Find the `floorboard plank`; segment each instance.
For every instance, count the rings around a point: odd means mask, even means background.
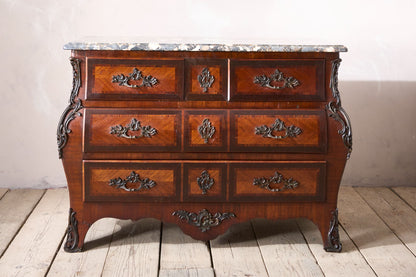
[[[89,229],[85,239],[84,249],[83,252],[73,253],[68,253],[63,250],[63,246],[61,246],[54,261],[48,273],[48,276],[55,276],[59,277],[70,276],[100,276],[102,272],[113,232],[117,219],[105,218],[94,223]]]
[[[6,188],[0,188],[0,199],[2,199],[2,198],[8,191],[8,189]]]
[[[416,212],[404,202],[393,192],[388,188],[383,187],[373,188],[367,188],[363,187],[361,188],[356,188],[356,190],[375,211],[380,218],[386,223],[407,247],[411,250],[414,255],[416,255]]]
[[[69,203],[68,198],[68,193],[66,189],[55,189],[53,190],[48,190],[42,198],[8,248],[0,261],[0,272],[5,276],[44,276],[58,248],[67,225],[68,207]]]
[[[295,220],[287,220],[274,222],[263,219],[254,219],[252,223],[257,240],[265,265],[270,276],[324,276],[314,257],[309,249],[301,232],[300,232]]]
[[[160,269],[173,269],[212,268],[211,259],[209,250],[207,246],[204,242],[195,240],[182,232],[178,226],[171,224],[163,224],[160,264]]]
[[[361,252],[369,264],[378,276],[412,276],[416,271],[416,259],[413,255],[402,243],[391,230],[376,214],[352,187],[341,187],[340,190],[338,205],[339,209],[339,220],[345,230],[358,247]]]
[[[345,232],[343,228],[339,228],[339,231],[343,249],[341,253],[328,253],[323,249],[321,233],[320,233],[318,228],[312,221],[305,219],[297,219],[298,224],[303,234],[306,239],[310,249],[326,276],[348,277],[352,276],[356,277],[363,276],[376,276],[369,265]]]
[[[160,234],[161,222],[155,219],[145,219],[135,222],[128,220],[118,221],[116,224],[116,231],[113,237],[102,274],[102,276],[138,276],[155,277],[158,275],[160,240]]]
[[[392,189],[403,199],[414,209],[416,210],[416,187],[393,187]]]
[[[243,223],[231,226],[229,230],[226,233],[211,241],[211,249],[212,257],[215,273],[217,277],[240,276],[268,276],[267,270],[264,263],[250,222]]]
[[[164,269],[160,270],[159,275],[159,277],[213,277],[215,276],[214,272],[212,268],[201,268],[203,269],[197,268],[193,268],[195,269]]]
[[[3,254],[7,247],[23,224],[26,220],[28,216],[39,201],[45,191],[44,190],[28,189],[22,189],[18,190],[12,190],[7,193],[0,201],[0,256]]]
[[[312,222],[302,219],[275,222],[258,219],[232,226],[225,234],[210,242],[213,266],[208,246],[187,236],[175,225],[165,224],[160,242],[160,221],[150,219],[134,222],[111,219],[103,219],[95,223],[87,234],[84,253],[65,253],[59,245],[65,233],[69,203],[66,189],[48,190],[44,195],[42,190],[0,190],[0,247],[4,240],[7,248],[0,262],[0,276],[44,276],[47,271],[49,276],[177,276],[286,276],[290,275],[313,276],[387,276],[411,276],[416,270],[416,212],[414,208],[416,200],[416,188],[353,188],[341,187],[339,205],[340,234],[343,245],[343,253],[328,253],[323,250],[321,237],[318,229]],[[157,271],[160,254],[160,272]]]

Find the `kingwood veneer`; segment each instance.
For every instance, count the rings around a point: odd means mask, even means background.
[[[341,251],[338,229],[337,208],[337,195],[344,167],[352,148],[351,126],[347,115],[342,107],[337,84],[338,68],[340,64],[339,53],[347,49],[342,46],[263,46],[185,45],[165,44],[151,50],[149,44],[129,44],[127,52],[122,44],[70,44],[65,47],[72,50],[73,85],[68,106],[60,119],[57,132],[59,155],[62,159],[68,183],[70,198],[70,211],[65,250],[71,252],[82,250],[87,229],[98,219],[105,217],[136,220],[147,216],[178,224],[185,233],[199,240],[209,240],[225,232],[230,225],[260,217],[274,220],[306,216],[320,228],[325,251]]]

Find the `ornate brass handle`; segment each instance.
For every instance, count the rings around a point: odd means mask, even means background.
[[[119,86],[124,86],[132,88],[148,87],[152,87],[158,83],[159,82],[157,78],[150,76],[152,75],[144,76],[143,76],[141,71],[139,69],[135,68],[134,68],[132,73],[130,73],[127,77],[123,74],[115,75],[112,76],[112,82],[115,83],[119,83]],[[130,84],[129,81],[131,80],[135,81],[142,80],[142,83],[138,85]]]
[[[232,218],[237,216],[232,212],[222,213],[218,212],[213,215],[206,209],[204,209],[196,213],[189,212],[185,210],[179,210],[172,213],[173,216],[178,216],[182,220],[186,220],[188,224],[193,225],[197,227],[203,232],[208,231],[211,227],[218,226],[223,220]]]
[[[283,72],[279,71],[279,69],[276,69],[274,73],[272,73],[269,78],[265,75],[259,75],[254,77],[254,82],[255,84],[259,84],[260,86],[278,90],[286,88],[293,88],[300,85],[300,82],[295,78],[291,76],[289,77],[285,77]],[[283,86],[274,86],[270,84],[275,81],[278,82],[283,82]]]
[[[214,126],[212,126],[210,121],[208,118],[204,118],[202,123],[203,124],[198,127],[198,131],[201,137],[202,138],[204,139],[204,143],[207,144],[209,139],[214,135],[216,130]]]
[[[253,183],[254,186],[258,186],[260,188],[266,189],[273,192],[278,192],[290,189],[293,189],[299,186],[299,182],[291,178],[287,179],[284,178],[282,174],[276,171],[274,175],[275,176],[273,176],[269,178],[262,177],[258,178],[254,178]],[[283,184],[283,186],[275,188],[270,187],[275,184]]]
[[[143,189],[149,189],[155,186],[156,186],[156,182],[147,178],[141,179],[139,175],[133,171],[132,171],[129,176],[127,176],[125,180],[119,177],[114,179],[109,180],[109,185],[112,186],[116,187],[116,188],[125,190],[130,192],[139,191]],[[128,188],[127,185],[129,183],[140,183],[140,186],[135,188]]]
[[[213,178],[211,178],[207,170],[203,170],[200,176],[201,177],[197,177],[197,183],[201,190],[202,190],[202,194],[206,194],[209,189],[213,186],[215,182]]]
[[[125,126],[125,127],[121,125],[111,126],[110,133],[111,134],[118,135],[116,136],[130,139],[134,139],[138,138],[145,137],[151,138],[152,136],[157,134],[157,129],[154,128],[150,126],[141,126],[141,122],[134,118],[133,118],[130,123]],[[128,134],[128,131],[138,131],[140,130],[141,131],[140,135],[137,136]]]
[[[255,134],[258,135],[262,135],[263,137],[277,139],[283,139],[289,137],[296,137],[296,136],[301,134],[303,130],[296,126],[292,125],[287,127],[283,121],[278,118],[277,118],[273,124],[269,127],[265,125],[255,127]],[[285,131],[285,134],[282,136],[273,135],[274,130],[275,131]]]
[[[200,87],[203,88],[203,92],[206,93],[208,92],[208,87],[209,89],[212,85],[215,79],[215,77],[211,75],[208,68],[204,68],[201,73],[197,76]]]

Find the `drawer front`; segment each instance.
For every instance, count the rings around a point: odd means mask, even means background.
[[[230,101],[244,100],[263,101],[325,101],[325,62],[322,58],[313,60],[231,60],[230,65]]]
[[[84,161],[83,165],[84,181],[84,202],[95,201],[125,202],[146,201],[164,201],[168,200],[175,201],[179,200],[180,190],[180,163],[160,163],[138,162],[116,162]]]
[[[217,110],[217,111],[192,110],[192,111],[184,111],[184,149],[188,152],[194,152],[207,151],[214,152],[219,151],[223,152],[227,151],[227,134],[226,111]]]
[[[108,59],[88,59],[88,78],[87,99],[101,100],[144,99],[167,99],[178,100],[183,99],[183,72],[184,64],[183,60],[130,60]]]
[[[324,111],[318,110],[275,111],[265,110],[259,111],[242,110],[238,111],[230,111],[231,146],[230,147],[231,151],[238,152],[298,152],[321,153],[326,152],[327,132],[326,117]]]
[[[224,163],[184,163],[183,187],[184,191],[184,201],[221,201],[225,200],[226,195],[227,173],[227,165]]]
[[[164,151],[179,152],[181,147],[181,139],[180,135],[181,125],[181,115],[180,111],[135,110],[118,110],[96,109],[86,109],[85,115],[84,138],[84,152],[122,152],[126,151],[135,152],[157,152]]]
[[[223,101],[227,100],[228,61],[224,59],[185,59],[185,96],[186,100],[212,100]]]
[[[242,163],[236,163],[230,164],[230,195],[229,197],[231,201],[251,201],[255,202],[272,201],[325,201],[325,175],[326,163],[322,161],[314,162],[286,162]]]

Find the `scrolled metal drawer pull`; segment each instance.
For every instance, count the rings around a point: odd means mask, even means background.
[[[284,178],[282,174],[276,171],[273,177],[267,178],[264,177],[254,178],[253,183],[254,186],[258,186],[260,188],[266,189],[273,192],[278,192],[290,189],[294,189],[298,187],[299,186],[299,182],[291,178],[287,179]],[[275,188],[270,187],[277,184],[283,184],[283,186]]]
[[[260,86],[278,90],[286,88],[295,88],[295,87],[300,85],[300,82],[295,78],[291,76],[287,77],[285,77],[283,72],[279,71],[279,69],[276,69],[274,73],[272,73],[269,77],[263,74],[264,75],[259,75],[254,77],[254,82],[255,84],[259,84]],[[275,81],[278,82],[283,82],[283,86],[274,86],[270,84]]]
[[[127,176],[125,180],[119,177],[114,179],[109,180],[109,185],[114,187],[118,189],[122,189],[126,191],[132,192],[139,191],[143,189],[150,189],[155,186],[156,186],[156,182],[147,178],[142,179],[139,175],[133,171],[132,171],[129,176]],[[127,185],[129,183],[140,183],[140,186],[136,188],[128,188]]]
[[[265,125],[255,127],[255,134],[257,135],[261,135],[266,138],[279,139],[284,139],[290,137],[295,137],[301,134],[302,133],[302,129],[296,126],[292,125],[291,125],[287,127],[283,121],[277,118],[273,124],[269,127]],[[273,132],[275,131],[277,132],[281,131],[285,131],[285,134],[281,136],[274,135]]]
[[[121,125],[111,126],[110,133],[116,135],[116,136],[125,138],[130,139],[135,139],[143,137],[151,138],[152,136],[157,134],[157,129],[154,128],[150,126],[142,126],[140,121],[136,120],[138,119],[133,118],[130,123],[125,126],[125,127]],[[140,135],[129,135],[128,132],[131,131],[141,131]]]
[[[210,177],[210,175],[207,170],[203,170],[200,176],[198,177],[197,178],[197,183],[201,190],[202,190],[202,194],[206,194],[209,189],[215,184],[215,180],[214,179]]]
[[[211,227],[218,226],[222,221],[226,219],[231,219],[237,216],[233,213],[229,212],[223,213],[218,212],[213,215],[205,208],[197,213],[194,213],[183,210],[174,211],[172,214],[174,216],[178,216],[182,220],[186,220],[188,224],[193,225],[197,227],[203,232],[209,231]]]
[[[201,88],[203,88],[203,92],[206,93],[208,92],[208,88],[211,88],[212,85],[215,80],[215,77],[211,75],[209,70],[208,68],[204,68],[200,74],[197,77],[199,83]]]
[[[204,143],[207,144],[208,144],[210,138],[211,139],[212,138],[216,131],[215,127],[213,126],[208,118],[205,118],[200,126],[198,126],[198,131],[202,139],[204,139]]]
[[[112,76],[112,82],[115,83],[119,83],[119,86],[125,86],[131,88],[152,87],[158,83],[160,81],[154,77],[150,75],[146,76],[143,76],[141,71],[139,69],[135,68],[134,68],[132,73],[130,73],[127,77],[123,74],[115,75]],[[142,83],[138,85],[131,84],[128,82],[132,80],[137,81],[142,80]]]

